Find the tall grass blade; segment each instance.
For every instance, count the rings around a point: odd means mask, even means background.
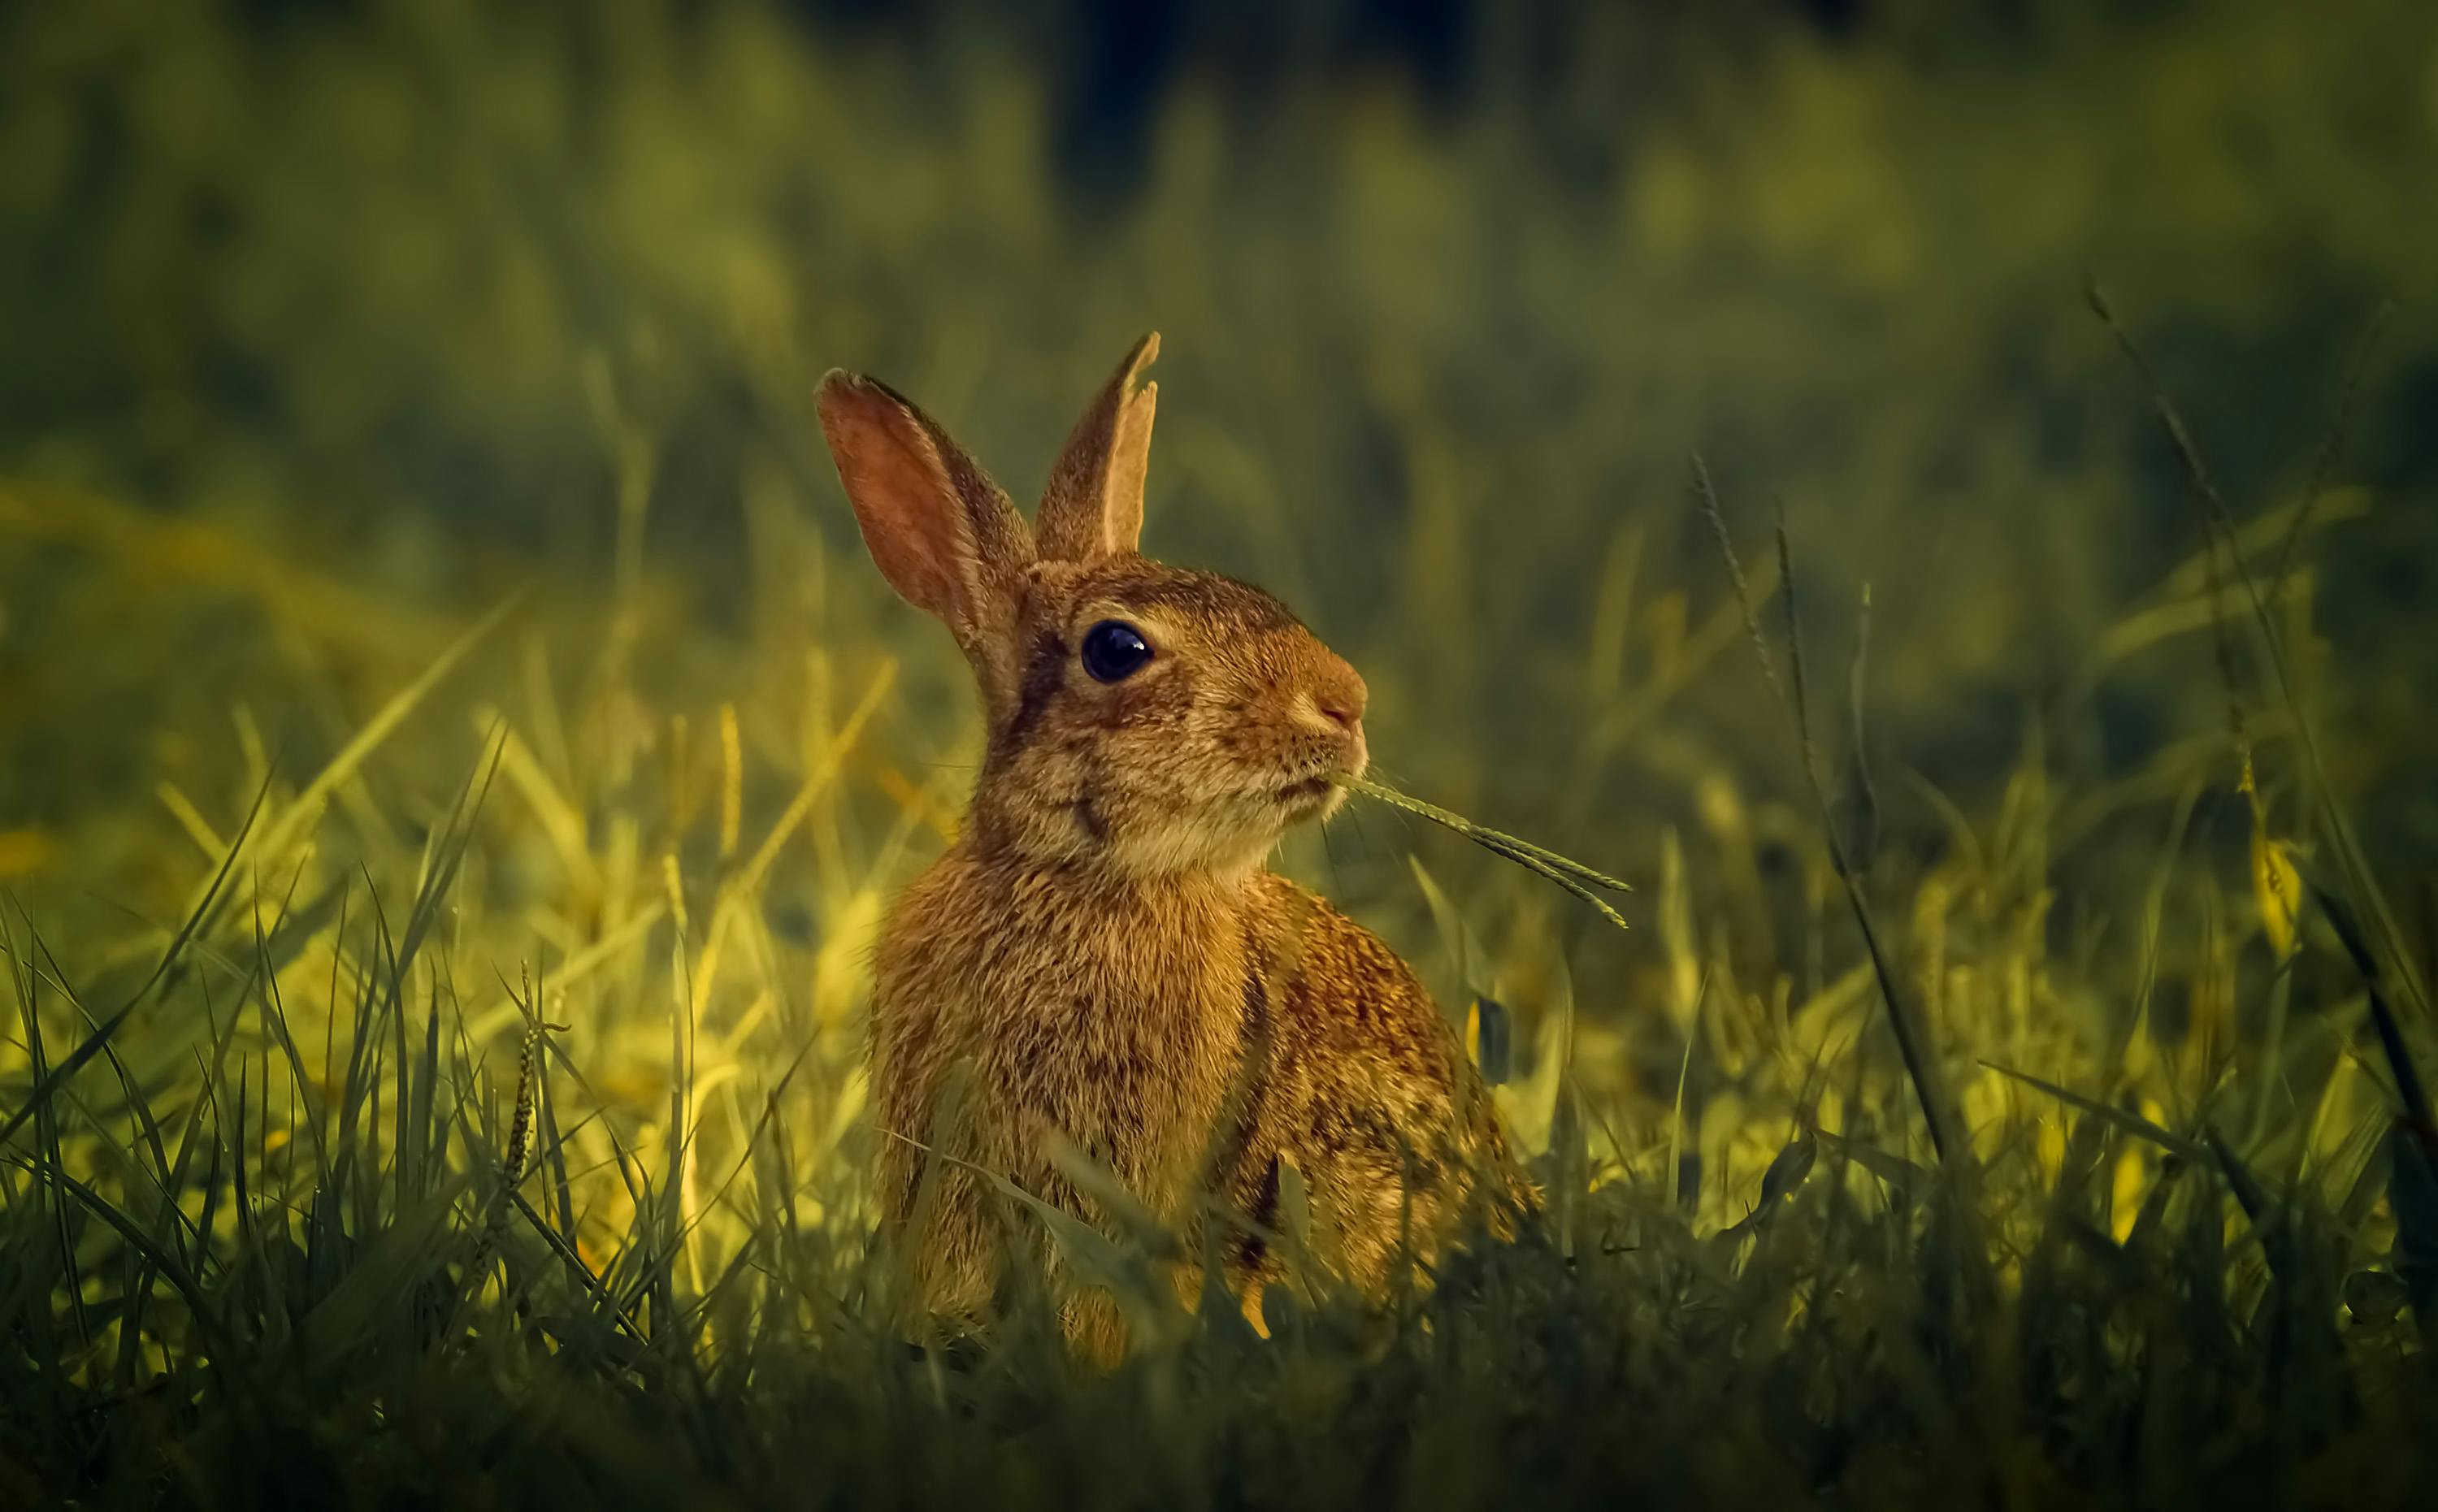
[[[260,790],[212,881],[145,981],[131,994],[125,1004],[98,1025],[63,1059],[46,1070],[38,1069],[26,1103],[0,1120],[0,1148],[5,1148],[20,1128],[48,1106],[51,1096],[89,1062],[145,1001],[152,990],[169,976],[221,898],[268,794],[268,784]]]
[[[1802,677],[1800,642],[1793,643],[1795,692],[1791,703],[1779,684],[1743,571],[1705,462],[1697,453],[1691,463],[1697,506],[1710,526],[1717,548],[1727,570],[1765,676],[1793,721],[1797,756],[1825,834],[1834,871],[1861,933],[1934,1147],[1943,1162],[1960,1173],[1968,1173],[1973,1160],[1961,1117],[1922,1014],[1893,968],[1837,825],[1814,759]],[[1788,624],[1793,634],[1795,587],[1792,556],[1782,520],[1776,532],[1781,585],[1788,606]]]
[[[2207,1164],[2212,1160],[2206,1146],[2176,1134],[2143,1116],[2086,1096],[2032,1074],[1984,1060],[1980,1064],[1993,1071],[2031,1086],[2193,1163]]]

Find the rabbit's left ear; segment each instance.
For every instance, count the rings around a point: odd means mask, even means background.
[[[1157,356],[1159,336],[1155,331],[1140,338],[1073,430],[1052,471],[1038,512],[1034,533],[1036,554],[1045,559],[1080,562],[1136,551],[1141,526],[1148,455],[1157,385],[1134,386],[1138,377]]]
[[[944,621],[974,666],[994,721],[1012,705],[1016,694],[1016,628],[1024,573],[1034,555],[1021,517],[1004,493],[935,421],[889,386],[863,376],[835,370],[822,378],[816,410],[864,539],[884,578],[909,602]]]

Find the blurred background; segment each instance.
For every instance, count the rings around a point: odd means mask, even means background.
[[[1888,906],[1953,962],[2006,958],[2010,1012],[2104,1040],[2132,998],[2085,990],[2148,951],[2164,1015],[2271,961],[2247,888],[2240,749],[2256,747],[2270,824],[2301,834],[2288,740],[2246,659],[2238,744],[2211,624],[2238,589],[2201,556],[2201,513],[2143,380],[2088,303],[2095,280],[2177,403],[2285,624],[2335,784],[2410,918],[2438,852],[2438,6],[2168,0],[1080,3],[662,0],[491,7],[462,0],[18,0],[0,25],[0,881],[111,970],[134,969],[263,790],[317,803],[314,876],[419,874],[496,718],[515,734],[456,928],[469,982],[525,952],[662,951],[769,835],[757,966],[785,1023],[849,1016],[872,912],[951,827],[978,748],[968,689],[945,635],[885,593],[862,555],[810,411],[823,369],[861,367],[915,396],[1026,501],[1084,400],[1141,330],[1164,335],[1147,547],[1273,587],[1369,676],[1380,769],[1410,790],[1636,880],[1623,939],[1451,841],[1361,810],[1288,858],[1416,955],[1449,998],[1494,990],[1537,1023],[1567,960],[1586,1016],[1631,1043],[1657,1002],[1689,1024],[1695,973],[1726,961],[1759,1000],[1809,1002],[1852,964],[1792,749],[1687,479],[1704,456],[1758,590],[1777,580],[1770,526],[1784,512],[1822,759]],[[2168,896],[2164,932],[2129,925],[2169,835],[2219,879]],[[393,703],[475,617],[518,591],[509,618],[406,710]],[[1414,884],[1413,853],[1493,942],[1468,963]],[[1647,1081],[1677,1074],[1677,1042],[1659,1036]]]

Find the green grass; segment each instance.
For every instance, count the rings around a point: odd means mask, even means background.
[[[1535,992],[1536,1042],[1502,1096],[1550,1194],[1547,1223],[1517,1243],[1457,1257],[1382,1330],[1317,1273],[1275,1301],[1266,1343],[1223,1307],[1197,1320],[1138,1290],[1166,1342],[1102,1381],[1070,1373],[1042,1315],[1023,1314],[986,1356],[923,1357],[883,1326],[892,1272],[867,1241],[853,957],[821,930],[789,939],[780,880],[866,857],[829,916],[866,919],[882,876],[910,861],[917,816],[953,801],[954,769],[884,832],[857,834],[842,773],[889,788],[908,781],[860,748],[895,682],[886,667],[813,722],[787,802],[752,802],[741,733],[577,825],[551,765],[592,785],[607,746],[543,732],[601,728],[549,707],[463,722],[473,758],[453,786],[383,818],[363,774],[386,742],[429,727],[524,610],[511,605],[468,628],[309,775],[274,768],[202,860],[188,914],[95,943],[47,936],[20,894],[2,930],[22,1061],[1,1129],[1,1476],[27,1499],[184,1506],[373,1499],[388,1504],[780,1504],[997,1498],[1013,1504],[1483,1504],[1582,1500],[2171,1505],[2222,1501],[2401,1505],[2428,1488],[2435,1186],[2399,1098],[2394,1005],[2357,910],[2326,899],[2270,989],[2291,1011],[2284,1040],[2254,1044],[2193,1004],[2180,1034],[2134,1013],[2103,1052],[2002,1009],[2009,978],[2038,969],[2020,929],[1988,958],[1920,975],[1933,902],[1912,898],[1911,976],[1819,915],[1839,979],[1806,1003],[1738,987],[1727,952],[1696,957],[1674,1092],[1602,1066],[1556,977]],[[1369,783],[1363,796],[1448,823],[1530,879],[1507,962],[1555,950],[1578,894],[1614,878]],[[1961,1077],[1971,1138],[1937,1156],[1885,1004],[1930,1015],[1941,1077]],[[1953,882],[1990,907],[2044,820],[2019,817]],[[1499,969],[1469,910],[1422,872],[1460,983]],[[334,866],[322,834],[351,791],[399,848]],[[561,845],[556,889],[506,901],[519,845]],[[1662,871],[1659,950],[1690,951],[1686,880]],[[1127,1277],[1129,1239],[1085,1237],[1100,1274]],[[2206,886],[2170,849],[2158,878]]]
[[[623,1229],[572,1204],[606,1180],[571,1165],[577,1107],[595,1098],[538,1021],[518,1036],[534,1075],[486,1078],[432,925],[456,879],[488,764],[433,848],[421,889],[383,908],[356,885],[261,897],[228,867],[126,1011],[195,1014],[197,1072],[155,1088],[98,1031],[70,1052],[42,1026],[100,1017],[21,922],[6,941],[36,1088],[13,1116],[6,1193],[7,1474],[27,1496],[172,1506],[372,1498],[389,1504],[791,1504],[997,1496],[1017,1504],[1334,1504],[1379,1495],[1424,1506],[1600,1498],[2162,1505],[2225,1501],[2403,1504],[2430,1471],[2419,1445],[2433,1398],[2430,1363],[2365,1220],[2383,1203],[2431,1202],[2425,1156],[2373,1123],[2280,1178],[2256,1172],[2218,1133],[2170,1134],[2100,1100],[2072,1111],[2052,1175],[2032,1150],[1993,1148],[1988,1209],[1959,1210],[1951,1177],[1856,1135],[1798,1135],[1743,1222],[1707,1233],[1630,1174],[1584,1191],[1581,1153],[1544,1152],[1554,1222],[1516,1246],[1454,1259],[1381,1345],[1329,1292],[1276,1309],[1266,1344],[1223,1308],[1108,1381],[1072,1379],[1036,1316],[979,1360],[923,1359],[874,1325],[876,1275],[852,1221],[800,1219],[808,1189],[850,1211],[852,1174],[797,1169],[805,1104],[783,1071],[696,1212],[679,1153],[615,1148],[616,1184],[634,1194]],[[316,1046],[277,985],[306,950],[328,950],[342,976]],[[2120,1172],[2164,1152],[2129,1204]],[[516,1132],[539,1091],[530,1155]]]
[[[998,39],[936,57],[799,33],[755,4],[625,8],[614,24],[434,8],[246,30],[208,5],[0,11],[0,1506],[1062,1504],[2416,1505],[2438,1491],[2438,1213],[2427,1097],[2438,913],[2423,577],[2432,554],[2415,397],[2433,351],[2424,6],[2302,26],[2264,0],[2204,16],[2056,6],[1989,53],[1903,21],[1850,44],[1623,21],[1533,98],[1500,84],[1447,124],[1380,85],[1290,79],[1264,119],[1236,118],[1192,80],[1163,110],[1143,200],[1096,211],[1044,178],[1041,84]],[[1156,324],[1167,338],[1147,536],[1157,552],[1268,582],[1367,672],[1382,779],[1281,859],[1398,945],[1450,1008],[1551,1202],[1521,1242],[1466,1253],[1374,1320],[1311,1267],[1274,1300],[1269,1339],[1138,1286],[1142,1236],[1069,1233],[1159,1340],[1110,1380],[1077,1376],[1029,1303],[987,1354],[922,1355],[885,1326],[899,1275],[874,1245],[861,1029],[878,910],[953,830],[980,752],[963,668],[863,561],[811,423],[812,380],[833,361],[876,369],[930,405],[1021,495],[1124,340]],[[1600,125],[1621,57],[1648,67],[1634,121]],[[2094,320],[2076,287],[2095,268],[2116,301]]]

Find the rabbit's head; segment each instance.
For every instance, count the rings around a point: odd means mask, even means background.
[[[945,622],[975,669],[989,727],[988,749],[971,817],[979,840],[1044,860],[1087,863],[1131,877],[1252,867],[1292,822],[1328,814],[1343,797],[1332,779],[1360,776],[1368,758],[1361,722],[1367,694],[1362,678],[1266,591],[1219,575],[1162,566],[1137,554],[1157,386],[1135,383],[1158,348],[1156,334],[1139,342],[1076,427],[1053,470],[1032,529],[989,477],[912,403],[872,378],[833,371],[820,388],[819,415],[867,545],[885,577],[903,597]]]

